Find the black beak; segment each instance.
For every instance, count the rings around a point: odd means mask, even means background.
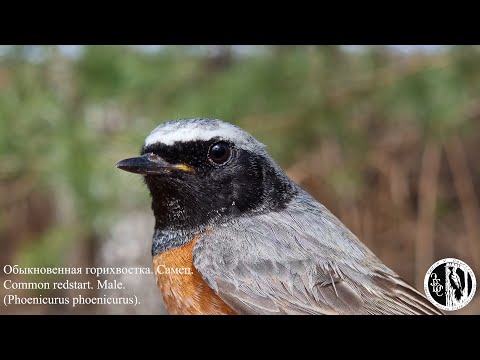
[[[119,161],[116,165],[116,167],[125,171],[136,173],[144,175],[157,174],[164,174],[165,170],[172,169],[186,171],[192,171],[192,168],[187,165],[183,164],[171,164],[167,162],[163,159],[157,155],[152,153],[148,153],[140,157],[130,158]]]

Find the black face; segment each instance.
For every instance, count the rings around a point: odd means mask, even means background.
[[[246,213],[280,209],[284,207],[293,194],[293,184],[275,169],[270,161],[263,156],[236,147],[234,143],[216,138],[207,141],[176,142],[172,145],[155,144],[144,147],[141,151],[142,158],[130,159],[138,162],[133,166],[126,160],[119,163],[119,167],[128,171],[144,174],[146,183],[152,196],[152,207],[156,220],[156,229],[197,229],[207,225],[213,220],[218,223]]]

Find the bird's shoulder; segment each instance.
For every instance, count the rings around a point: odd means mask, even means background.
[[[214,227],[200,238],[195,247],[194,252],[195,261],[199,264],[204,263],[220,264],[230,267],[238,263],[253,263],[266,260],[281,263],[291,263],[302,262],[324,268],[352,267],[355,271],[377,269],[393,275],[395,274],[387,267],[337,218],[325,207],[321,204],[308,197],[308,194],[299,194],[287,207],[279,211],[242,216],[220,225]]]
[[[327,208],[302,193],[282,211],[240,217],[224,225],[215,227],[212,232],[201,237],[193,250],[193,263],[209,286],[228,304],[240,313],[318,313],[322,314],[379,313],[418,313],[435,311],[433,307],[414,289],[409,286],[394,272],[386,266],[345,226]]]

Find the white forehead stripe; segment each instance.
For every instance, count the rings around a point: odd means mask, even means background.
[[[181,128],[174,131],[165,131],[162,129],[155,130],[146,138],[145,145],[150,145],[156,143],[161,143],[167,145],[172,145],[176,142],[186,142],[200,140],[206,141],[216,137],[235,140],[239,135],[232,129],[226,129],[206,130],[199,127],[188,127],[184,128]]]
[[[216,138],[233,141],[239,147],[253,147],[261,145],[249,135],[239,128],[227,123],[210,119],[207,121],[195,121],[189,120],[169,122],[160,125],[152,131],[145,141],[145,146],[160,143],[168,146],[172,145],[176,142],[207,141]]]

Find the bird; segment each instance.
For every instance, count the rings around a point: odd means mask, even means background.
[[[443,314],[419,292],[383,263],[327,208],[289,178],[268,153],[265,146],[245,130],[228,122],[212,118],[172,119],[161,123],[146,137],[139,156],[118,161],[116,168],[142,176],[151,196],[151,206],[155,220],[151,251],[155,278],[169,314],[216,315],[300,315]]]
[[[460,278],[458,274],[453,267],[449,267],[450,272],[449,277],[450,283],[454,291],[455,298],[459,301],[463,293],[463,290]]]

